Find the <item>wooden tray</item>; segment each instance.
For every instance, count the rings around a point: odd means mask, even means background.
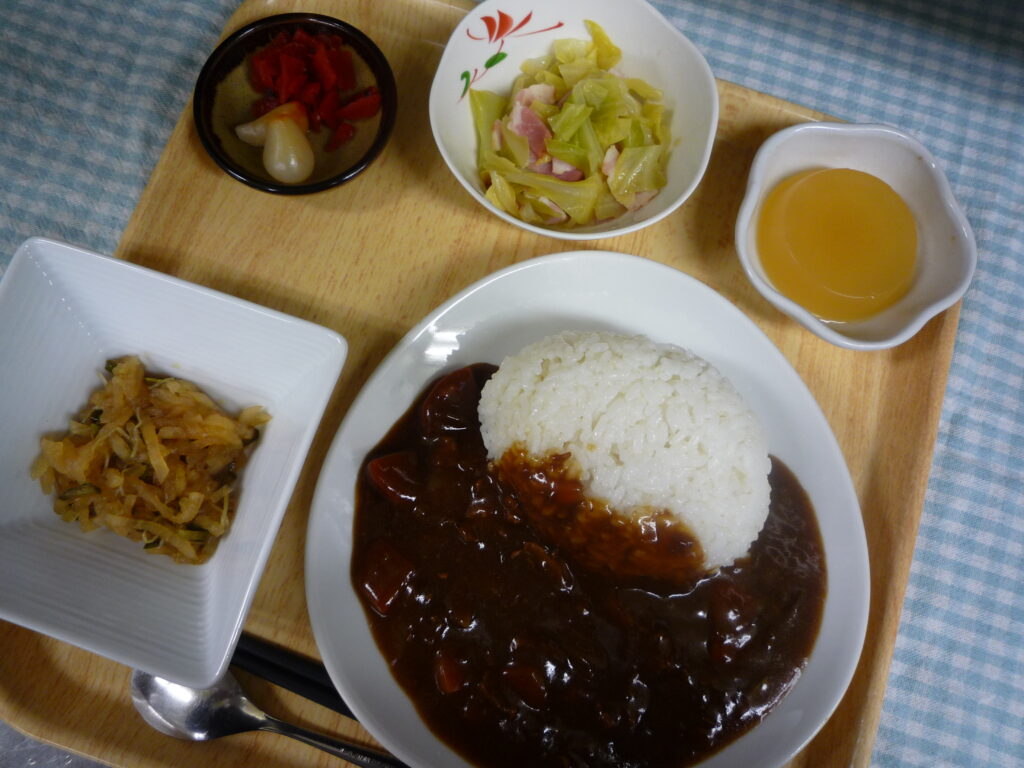
[[[381,158],[355,183],[303,199],[268,195],[245,187],[222,173],[204,153],[193,127],[190,104],[179,121],[122,238],[117,256],[331,327],[349,339],[349,359],[323,421],[247,621],[246,630],[311,656],[317,655],[307,616],[302,573],[307,514],[323,456],[350,402],[383,356],[422,316],[456,292],[494,270],[536,255],[592,247],[636,254],[690,273],[718,290],[760,325],[798,370],[823,407],[847,459],[862,506],[870,551],[873,595],[866,641],[856,676],[837,712],[813,742],[791,763],[795,766],[868,765],[877,725],[927,479],[958,316],[958,306],[932,321],[911,341],[894,350],[872,353],[845,351],[821,341],[773,309],[748,285],[733,251],[733,226],[754,151],[767,136],[786,126],[824,115],[720,81],[721,118],[709,170],[693,198],[672,216],[641,232],[610,240],[571,244],[518,230],[484,211],[451,176],[434,146],[426,112],[432,73],[453,27],[472,4],[458,0],[247,0],[228,22],[226,32],[260,16],[292,10],[319,11],[351,21],[376,40],[394,66],[401,102],[395,134]],[[228,767],[338,765],[337,760],[287,739],[251,734],[205,744],[184,743],[156,734],[137,717],[128,698],[128,668],[20,627],[0,621],[0,717],[29,734],[117,766],[151,768],[206,764]],[[370,740],[358,724],[260,681],[245,678],[256,701],[268,710],[313,727]]]

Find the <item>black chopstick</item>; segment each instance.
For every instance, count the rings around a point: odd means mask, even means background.
[[[232,665],[351,718],[355,719],[353,713],[338,694],[324,666],[318,662],[244,632],[240,637],[231,661]]]

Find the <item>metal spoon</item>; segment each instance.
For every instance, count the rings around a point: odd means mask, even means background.
[[[279,720],[264,713],[247,698],[236,680],[229,672],[211,687],[203,689],[190,688],[135,669],[130,680],[133,704],[146,722],[162,733],[186,740],[203,741],[255,730],[269,731],[291,737],[365,768],[404,768],[404,764],[389,755],[353,743],[322,735]]]

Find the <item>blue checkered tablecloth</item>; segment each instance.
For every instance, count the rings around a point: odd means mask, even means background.
[[[704,51],[717,76],[854,121],[891,123],[917,136],[940,161],[975,230],[979,249],[978,273],[964,303],[922,522],[873,759],[876,766],[1024,766],[1024,0],[658,0],[654,4]],[[103,252],[112,252],[195,80],[236,0],[0,0],[0,269],[27,236],[46,235]],[[0,727],[0,766],[87,765],[87,761],[47,750]]]

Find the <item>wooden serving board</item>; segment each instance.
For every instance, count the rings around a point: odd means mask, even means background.
[[[378,42],[394,68],[401,98],[396,130],[382,157],[356,182],[324,193],[300,198],[262,194],[231,179],[208,158],[196,137],[189,103],[175,129],[119,245],[117,256],[322,324],[347,337],[350,357],[327,410],[246,623],[246,630],[316,658],[305,600],[303,555],[310,502],[324,454],[349,404],[382,357],[426,313],[472,282],[511,263],[547,253],[593,248],[636,254],[687,272],[715,288],[757,322],[795,366],[820,403],[845,453],[862,507],[871,560],[872,602],[866,640],[856,675],[837,712],[792,766],[868,765],[878,721],[922,504],[958,318],[958,306],[935,319],[908,343],[889,351],[867,353],[843,350],[818,339],[772,308],[746,281],[733,249],[733,228],[753,154],[764,139],[779,129],[824,115],[720,81],[721,112],[716,143],[707,173],[694,196],[672,216],[640,232],[610,240],[570,243],[518,230],[483,210],[450,175],[435,147],[428,122],[427,101],[433,72],[451,31],[471,4],[460,0],[247,0],[227,24],[226,33],[257,17],[294,10],[323,12],[352,22]],[[339,765],[337,760],[290,740],[266,735],[245,735],[206,744],[182,743],[155,733],[135,714],[128,696],[129,669],[21,627],[0,621],[0,717],[33,736],[117,766],[140,768]],[[272,712],[310,726],[371,741],[359,724],[244,675],[255,701]]]

